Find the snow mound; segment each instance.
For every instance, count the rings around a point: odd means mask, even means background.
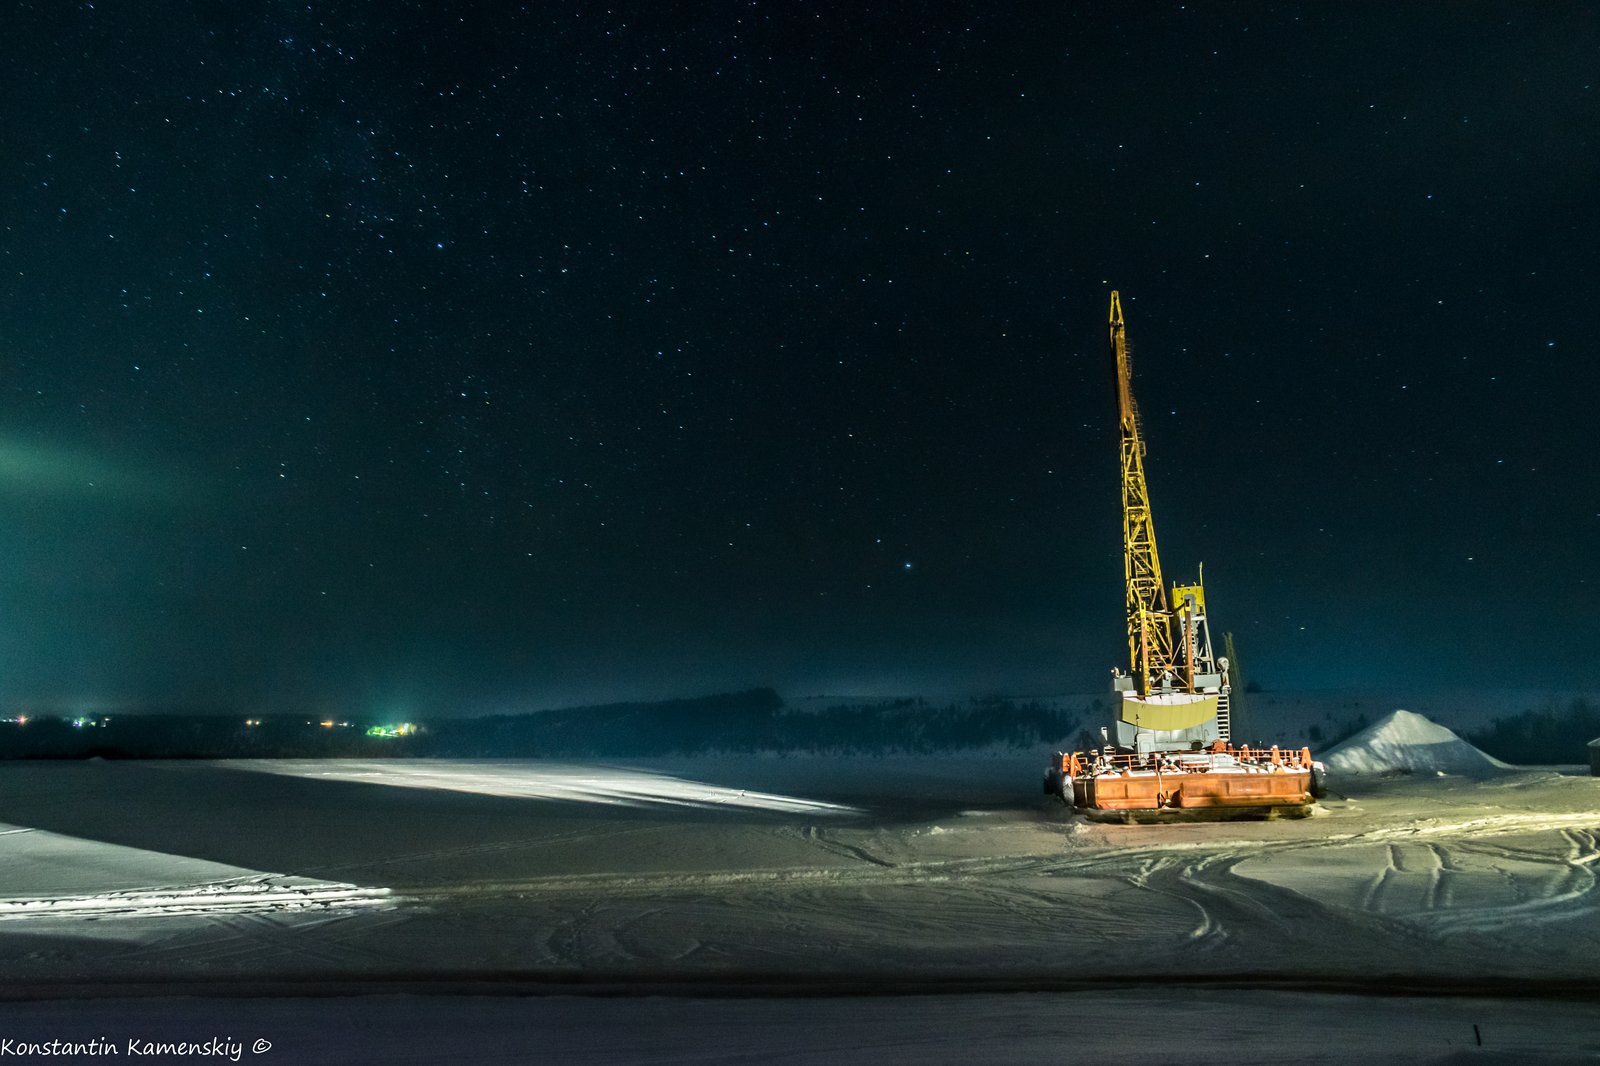
[[[1400,770],[1457,773],[1485,772],[1510,767],[1466,742],[1451,730],[1435,723],[1422,715],[1403,710],[1395,710],[1368,728],[1321,754],[1319,758],[1331,771],[1347,773],[1377,773]]]

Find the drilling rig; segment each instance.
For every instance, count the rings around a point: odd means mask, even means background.
[[[1112,668],[1113,719],[1101,732],[1106,745],[1097,751],[1058,753],[1045,778],[1045,791],[1090,814],[1108,813],[1121,820],[1162,820],[1164,814],[1182,812],[1230,816],[1265,810],[1304,814],[1321,790],[1321,768],[1305,749],[1233,747],[1230,727],[1228,658],[1214,654],[1207,615],[1202,566],[1194,583],[1165,585],[1157,549],[1144,463],[1146,446],[1131,383],[1131,369],[1119,294],[1111,292],[1108,347],[1115,368],[1119,414],[1125,588],[1129,669]]]

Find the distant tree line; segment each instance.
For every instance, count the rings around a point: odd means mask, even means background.
[[[300,716],[280,715],[249,719],[242,715],[179,713],[150,713],[68,719],[34,715],[23,721],[0,721],[0,759],[80,758],[268,758],[383,757],[398,753],[393,738],[365,735],[370,723],[340,720],[323,726],[322,720]]]
[[[1078,714],[1037,702],[988,700],[937,708],[914,698],[863,705],[840,705],[817,711],[788,709],[771,688],[748,692],[657,703],[630,703],[519,715],[444,721],[431,725],[425,746],[428,754],[462,757],[637,757],[715,753],[918,754],[996,746],[1027,747],[1054,742],[1070,734],[1078,722]]]
[[[1579,697],[1563,709],[1552,703],[1539,710],[1530,710],[1511,716],[1495,718],[1486,730],[1466,735],[1469,742],[1484,752],[1509,763],[1527,765],[1588,763],[1587,743],[1600,736],[1600,710]]]
[[[572,758],[628,758],[719,753],[772,753],[865,755],[926,754],[988,748],[1024,749],[1062,745],[1081,724],[1083,714],[1044,702],[991,699],[934,707],[919,698],[836,706],[817,711],[789,709],[772,689],[761,689],[689,699],[614,704],[521,714],[434,720],[405,735],[382,735],[378,731],[396,724],[355,719],[334,721],[305,716],[119,715],[106,719],[36,719],[25,722],[0,722],[0,758],[381,758],[385,757]]]

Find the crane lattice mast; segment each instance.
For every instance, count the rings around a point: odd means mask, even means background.
[[[1155,686],[1171,683],[1174,661],[1171,631],[1172,614],[1168,605],[1156,543],[1143,463],[1145,450],[1137,407],[1131,391],[1131,372],[1119,295],[1112,291],[1109,320],[1109,341],[1116,368],[1121,432],[1121,461],[1127,620],[1132,675],[1140,693],[1148,697]]]
[[[1046,773],[1043,789],[1098,820],[1158,819],[1175,810],[1186,819],[1207,816],[1232,817],[1245,808],[1308,813],[1321,788],[1322,767],[1307,750],[1232,748],[1230,658],[1213,652],[1202,567],[1193,582],[1164,587],[1143,460],[1146,452],[1138,410],[1132,394],[1130,365],[1119,293],[1111,292],[1108,339],[1116,373],[1119,410],[1127,622],[1131,672],[1113,668],[1111,684],[1114,706],[1110,722],[1102,728],[1103,748],[1058,753]],[[1198,506],[1192,502],[1186,517],[1198,518]],[[1218,506],[1213,497],[1200,506]]]

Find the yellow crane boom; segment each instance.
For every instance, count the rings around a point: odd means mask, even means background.
[[[1132,676],[1140,694],[1147,696],[1172,673],[1174,660],[1171,630],[1172,613],[1168,605],[1157,548],[1143,462],[1145,452],[1137,406],[1131,391],[1131,370],[1118,291],[1112,291],[1109,318],[1109,343],[1116,370],[1121,432],[1121,465],[1127,622]]]

